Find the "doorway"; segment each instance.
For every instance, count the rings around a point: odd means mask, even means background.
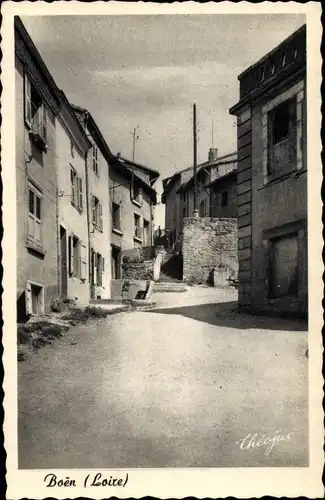
[[[61,254],[60,263],[60,273],[61,277],[60,290],[61,296],[66,297],[67,297],[68,287],[68,283],[67,260],[67,234],[66,229],[61,226],[60,227],[60,256]]]
[[[112,245],[111,248],[111,252],[112,256],[111,260],[112,266],[112,279],[121,279],[121,248],[114,245]]]
[[[91,257],[90,276],[90,291],[91,299],[95,299],[96,285],[96,253],[93,248],[92,250],[91,248]]]

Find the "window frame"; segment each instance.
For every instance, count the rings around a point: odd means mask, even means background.
[[[95,229],[100,230],[98,231],[103,231],[103,212],[102,205],[98,197],[92,194],[92,201],[91,205],[92,211],[92,223]]]
[[[150,246],[151,241],[150,240],[150,223],[148,220],[144,219],[143,220],[143,242],[146,246]],[[147,229],[147,234],[146,232]]]
[[[83,249],[87,247],[84,245],[79,237],[76,234],[72,233],[68,237],[68,247],[69,277],[73,277],[78,278],[82,280],[86,280],[85,272],[84,274],[83,269],[84,259],[87,257],[83,255]]]
[[[84,211],[83,210],[83,180],[78,174],[75,168],[70,163],[70,176],[71,198],[71,204],[80,212]]]
[[[99,168],[100,162],[99,149],[96,143],[93,143],[92,148],[92,168],[96,175],[99,177]]]
[[[141,234],[141,217],[139,214],[135,213],[134,214],[134,224],[133,233],[134,231],[133,237],[140,241],[142,241]],[[136,221],[138,221],[138,224],[136,224]],[[136,233],[138,232],[139,234]]]
[[[28,202],[27,211],[28,220],[27,229],[27,240],[33,243],[38,246],[42,247],[43,235],[43,193],[33,184],[28,180],[28,195],[27,204]],[[33,194],[33,214],[30,210],[30,192],[34,193]],[[37,216],[37,197],[40,201],[40,217]],[[32,219],[33,230],[33,234],[31,234],[30,229],[30,222]],[[40,225],[39,226],[39,230],[36,232],[36,224]],[[39,233],[39,238],[36,237],[37,233]]]
[[[112,203],[112,229],[114,230],[121,231],[121,205],[117,203],[113,202]],[[115,216],[116,212],[115,212],[114,208],[117,208],[118,220],[118,225],[115,225]]]
[[[36,144],[40,146],[43,151],[47,151],[48,147],[48,114],[46,105],[43,96],[26,71],[24,73],[24,121]],[[37,95],[40,104],[36,106],[35,98],[33,101],[33,92]],[[33,108],[35,108],[35,114]]]
[[[289,89],[273,98],[262,107],[262,129],[263,151],[263,181],[264,185],[282,177],[306,168],[306,165],[303,140],[304,139],[306,115],[303,104],[305,100],[305,85],[304,80],[302,80]],[[296,118],[295,129],[296,153],[295,161],[289,164],[285,167],[269,173],[270,136],[269,129],[269,114],[278,106],[286,101],[294,100],[295,98],[296,106],[296,110],[295,114]],[[277,144],[281,144],[280,140]]]

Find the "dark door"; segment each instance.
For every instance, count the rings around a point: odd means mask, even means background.
[[[96,278],[96,254],[94,250],[92,248],[91,251],[91,261],[90,272],[91,276],[90,277],[91,283],[91,287],[90,291],[91,297],[93,300],[95,298]]]
[[[112,264],[112,279],[120,279],[121,277],[120,267],[121,265],[121,249],[115,246],[112,246],[112,256],[111,260]]]
[[[60,248],[61,260],[60,258],[61,284],[60,291],[62,296],[67,296],[68,281],[67,264],[67,234],[65,229],[61,225],[60,228]]]

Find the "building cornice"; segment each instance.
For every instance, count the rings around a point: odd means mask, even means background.
[[[85,153],[92,147],[92,143],[89,140],[87,136],[75,114],[72,108],[63,91],[61,90],[60,94],[61,100],[61,111],[60,116],[66,126],[74,141],[81,151]]]
[[[247,105],[250,105],[258,99],[270,92],[276,87],[285,84],[284,82],[289,81],[306,72],[306,26],[304,25],[274,49],[267,54],[255,64],[250,67],[238,76],[240,84],[240,101],[229,110],[230,114],[236,115],[240,109]]]

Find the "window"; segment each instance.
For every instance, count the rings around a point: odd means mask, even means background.
[[[224,191],[221,196],[221,203],[222,207],[224,207],[228,205],[228,191]]]
[[[75,235],[71,235],[68,239],[69,261],[69,275],[71,276],[78,277],[82,279],[86,279],[85,270],[85,266],[84,264],[86,260],[86,246],[82,244],[79,238]]]
[[[42,194],[33,186],[29,183],[28,190],[28,238],[34,242],[40,245],[41,244],[42,236]]]
[[[296,296],[298,293],[298,236],[296,233],[287,236],[271,240],[270,245],[270,263],[269,298],[279,298],[287,296]]]
[[[81,211],[83,207],[83,191],[82,180],[77,174],[73,167],[71,167],[70,170],[71,192],[71,204],[79,210]]]
[[[93,143],[92,152],[92,158],[93,170],[99,177],[99,151],[96,145],[94,144]]]
[[[143,226],[143,240],[144,246],[150,246],[150,225],[149,221],[145,220],[144,219]]]
[[[92,221],[95,228],[102,230],[104,228],[103,227],[102,206],[98,198],[94,196],[92,196]]]
[[[133,201],[137,202],[137,203],[141,204],[142,198],[142,191],[138,186],[134,185],[133,186],[133,198],[132,196]]]
[[[184,206],[183,209],[183,217],[186,217],[186,206]]]
[[[118,204],[113,202],[112,207],[112,223],[113,229],[121,230],[120,211],[120,205]]]
[[[296,127],[297,115],[297,108],[296,95],[294,98],[284,101],[274,108],[268,113],[268,166],[267,164],[268,175],[287,169],[289,165],[294,165],[296,161],[297,143]]]
[[[200,202],[199,209],[199,213],[200,217],[204,217],[205,215],[205,200],[203,200]]]
[[[25,73],[24,82],[24,95],[25,103],[24,101],[25,115],[25,122],[27,126],[32,133],[36,142],[39,142],[42,147],[46,145],[47,139],[47,112],[42,99],[41,95]]]
[[[136,214],[134,214],[134,236],[137,238],[141,239],[141,235],[140,220],[140,216]]]

